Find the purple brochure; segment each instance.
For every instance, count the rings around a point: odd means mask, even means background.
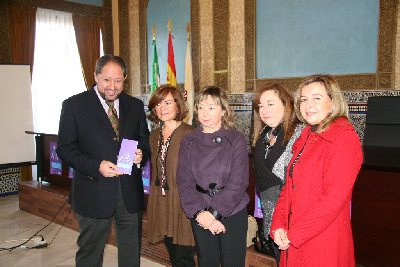
[[[138,142],[134,140],[124,139],[123,138],[121,145],[121,146],[118,157],[117,164],[118,169],[123,173],[126,174],[130,175],[132,171],[132,167],[135,154],[137,147]]]
[[[261,200],[256,191],[255,196],[255,202],[254,217],[257,218],[263,218],[263,215],[261,205]]]
[[[147,162],[144,168],[143,167],[142,175],[142,179],[144,191],[145,194],[149,194],[150,192],[150,161],[147,161]]]

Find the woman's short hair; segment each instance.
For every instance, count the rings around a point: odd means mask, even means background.
[[[234,127],[234,122],[233,115],[228,102],[228,97],[226,92],[222,88],[215,86],[206,86],[200,91],[195,100],[195,108],[194,112],[197,119],[198,121],[198,110],[199,104],[207,98],[207,96],[211,96],[217,104],[221,106],[222,110],[225,111],[225,112],[222,119],[222,127],[226,128],[230,128]]]
[[[188,109],[184,98],[180,90],[174,86],[166,84],[168,85],[163,85],[157,88],[153,93],[150,98],[148,106],[150,113],[147,118],[153,122],[160,122],[159,118],[158,118],[155,110],[156,106],[160,103],[166,98],[168,94],[171,94],[176,104],[178,109],[177,114],[175,118],[176,121],[182,121],[186,117],[188,113]]]
[[[275,93],[283,104],[284,108],[284,112],[282,126],[284,131],[284,135],[283,142],[286,144],[294,133],[296,126],[299,122],[294,111],[294,102],[293,97],[287,88],[283,84],[273,83],[265,86],[257,90],[254,99],[254,106],[255,114],[254,118],[253,139],[253,146],[254,146],[259,137],[262,130],[265,126],[265,123],[261,120],[259,112],[259,107],[260,101],[262,94],[268,91],[274,91]]]
[[[344,117],[348,118],[348,106],[346,101],[335,78],[333,76],[326,74],[316,74],[305,78],[300,84],[295,94],[295,111],[298,117],[301,121],[306,122],[302,116],[300,110],[300,101],[302,90],[307,85],[314,83],[319,83],[324,86],[328,96],[331,98],[333,106],[332,110],[329,114],[319,125],[316,132],[319,133],[325,130],[335,120],[340,117]]]

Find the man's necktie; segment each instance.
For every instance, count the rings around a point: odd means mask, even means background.
[[[109,107],[107,114],[111,124],[114,130],[117,137],[117,140],[119,140],[119,122],[117,112],[115,108],[114,107],[114,102],[112,101],[106,101],[106,103]]]

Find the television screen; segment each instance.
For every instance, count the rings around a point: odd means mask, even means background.
[[[42,141],[41,142],[41,154],[42,162],[41,168],[38,167],[38,175],[42,177],[42,181],[48,182],[48,183],[64,187],[70,188],[72,181],[74,177],[74,169],[65,163],[58,157],[56,152],[57,144],[57,136],[55,135],[41,134]],[[145,195],[150,193],[150,164],[148,161],[142,172],[142,178],[144,190]]]
[[[41,164],[38,164],[38,175],[42,180],[51,184],[56,185],[63,187],[70,188],[72,179],[70,174],[69,167],[63,162],[58,157],[56,153],[57,143],[57,136],[52,134],[40,134],[39,138],[36,138],[37,142],[37,149],[38,159],[41,159]]]

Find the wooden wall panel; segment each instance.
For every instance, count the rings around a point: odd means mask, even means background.
[[[353,193],[352,202],[352,223],[355,249],[356,261],[359,265],[371,267],[376,266],[400,266],[400,254],[395,252],[400,251],[400,189],[400,172],[384,171],[367,169],[363,168],[360,172],[356,181]]]

